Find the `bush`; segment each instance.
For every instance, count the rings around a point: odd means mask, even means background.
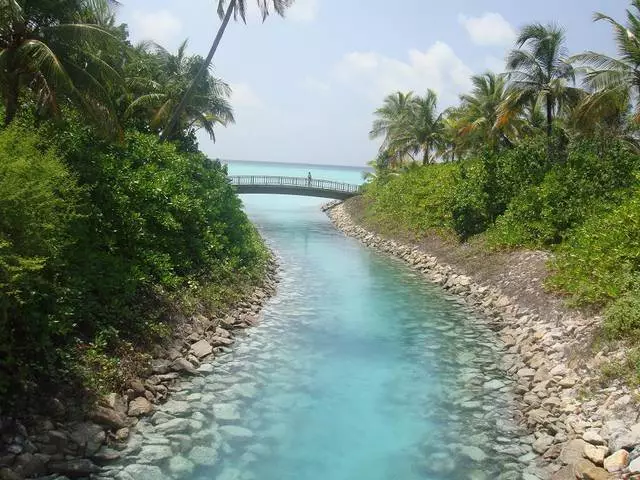
[[[39,374],[45,376],[55,362],[53,349],[56,337],[67,334],[73,327],[71,319],[54,314],[59,311],[61,298],[64,297],[63,279],[60,274],[65,261],[64,254],[75,243],[70,228],[77,217],[77,206],[80,192],[73,176],[57,154],[52,149],[44,150],[38,147],[40,136],[17,127],[0,130],[0,357],[0,397],[18,388],[21,380],[30,380]]]
[[[612,339],[626,338],[630,337],[636,339],[640,338],[640,290],[632,290],[624,294],[619,298],[612,302],[606,309],[604,313],[605,320],[604,325],[607,336]]]
[[[583,304],[590,303],[603,305],[611,300],[617,299],[626,292],[640,285],[640,190],[631,191],[626,201],[606,214],[593,216],[575,230],[557,250],[557,256],[552,265],[555,274],[549,279],[549,285],[570,295],[578,303]]]
[[[452,197],[452,221],[454,229],[461,239],[465,240],[471,236],[482,232],[486,229],[491,220],[490,216],[489,197],[487,190],[487,171],[483,163],[477,160],[463,163],[460,168],[459,179],[456,183]]]
[[[365,195],[369,199],[373,200],[371,213],[379,224],[391,229],[400,229],[415,233],[433,228],[440,229],[450,229],[452,225],[452,195],[456,182],[459,167],[455,164],[437,164],[426,166],[411,166],[404,173],[375,180],[367,187]]]
[[[545,176],[541,183],[524,190],[511,201],[505,214],[497,220],[489,235],[492,243],[499,245],[518,246],[525,245],[542,246],[560,243],[571,229],[584,222],[587,217],[607,210],[619,203],[627,195],[626,190],[635,183],[634,171],[640,166],[640,158],[623,143],[618,141],[605,141],[592,139],[575,141],[570,144],[566,161],[562,164],[554,166]]]

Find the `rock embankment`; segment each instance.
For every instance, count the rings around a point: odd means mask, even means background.
[[[58,415],[32,418],[28,428],[21,422],[12,418],[0,417],[0,480],[20,480],[24,478],[44,478],[48,479],[83,478],[99,476],[104,467],[127,453],[129,437],[142,417],[153,415],[160,404],[167,402],[172,393],[179,390],[178,383],[183,376],[197,377],[209,371],[210,363],[216,356],[228,352],[234,341],[234,331],[254,325],[265,302],[275,293],[277,282],[277,263],[272,259],[262,286],[255,289],[250,296],[220,318],[208,318],[200,314],[183,319],[176,328],[172,339],[165,344],[156,347],[147,375],[132,381],[125,392],[107,394],[81,421],[68,421],[65,417],[65,406],[57,399],[51,400]]]
[[[598,366],[604,360],[602,353],[580,358],[577,354],[590,344],[595,320],[576,316],[550,318],[540,314],[536,309],[518,304],[517,299],[507,296],[495,285],[478,283],[475,278],[440,262],[438,258],[413,245],[384,238],[354,223],[343,203],[330,203],[325,209],[335,226],[346,234],[379,251],[400,258],[431,281],[442,286],[445,290],[462,298],[477,311],[490,318],[492,328],[496,331],[504,346],[503,369],[517,381],[516,392],[519,396],[523,422],[533,434],[533,450],[539,454],[539,463],[547,473],[547,477],[558,480],[579,479],[640,478],[640,425],[632,396],[636,393],[621,385],[595,392],[589,389],[599,372]]]

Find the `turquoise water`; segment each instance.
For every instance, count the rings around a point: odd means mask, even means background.
[[[185,440],[185,434],[159,435],[155,421],[142,421],[135,441],[144,446],[142,452],[133,447],[125,463],[159,466],[164,478],[199,480],[324,480],[519,479],[533,457],[528,441],[515,422],[513,383],[498,369],[500,354],[492,331],[454,298],[424,280],[399,261],[379,255],[335,230],[320,209],[321,199],[256,195],[243,198],[247,212],[280,258],[282,270],[278,293],[265,308],[259,325],[241,334],[231,354],[215,359],[212,373],[185,383],[163,410],[172,416],[194,418],[199,428]],[[361,183],[361,171],[242,163],[229,165],[230,174],[306,175],[310,169],[314,177]],[[165,443],[168,437],[174,457],[149,460],[153,445]],[[176,402],[189,402],[189,408],[176,408]]]

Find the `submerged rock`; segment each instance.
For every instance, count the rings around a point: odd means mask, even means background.
[[[192,461],[197,465],[211,466],[216,464],[218,459],[218,453],[216,449],[208,447],[200,446],[195,446],[189,453],[188,458]]]

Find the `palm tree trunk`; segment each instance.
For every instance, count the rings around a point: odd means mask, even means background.
[[[429,162],[429,147],[426,147],[423,156],[422,165],[427,165]]]
[[[17,113],[18,109],[18,97],[19,93],[18,88],[18,83],[19,84],[17,75],[10,75],[7,84],[4,101],[5,105],[5,112],[4,125],[7,126],[13,121]]]
[[[546,124],[547,146],[547,158],[550,163],[553,157],[552,137],[553,111],[552,98],[551,100],[550,95],[547,95],[546,100]]]
[[[188,100],[200,78],[207,72],[229,22],[232,14],[236,5],[236,0],[231,0],[229,4],[221,25],[217,33],[213,43],[206,58],[190,84],[189,87],[182,97],[180,102],[174,110],[167,124],[163,130],[161,136],[161,140],[164,141],[168,139],[175,129]]]

